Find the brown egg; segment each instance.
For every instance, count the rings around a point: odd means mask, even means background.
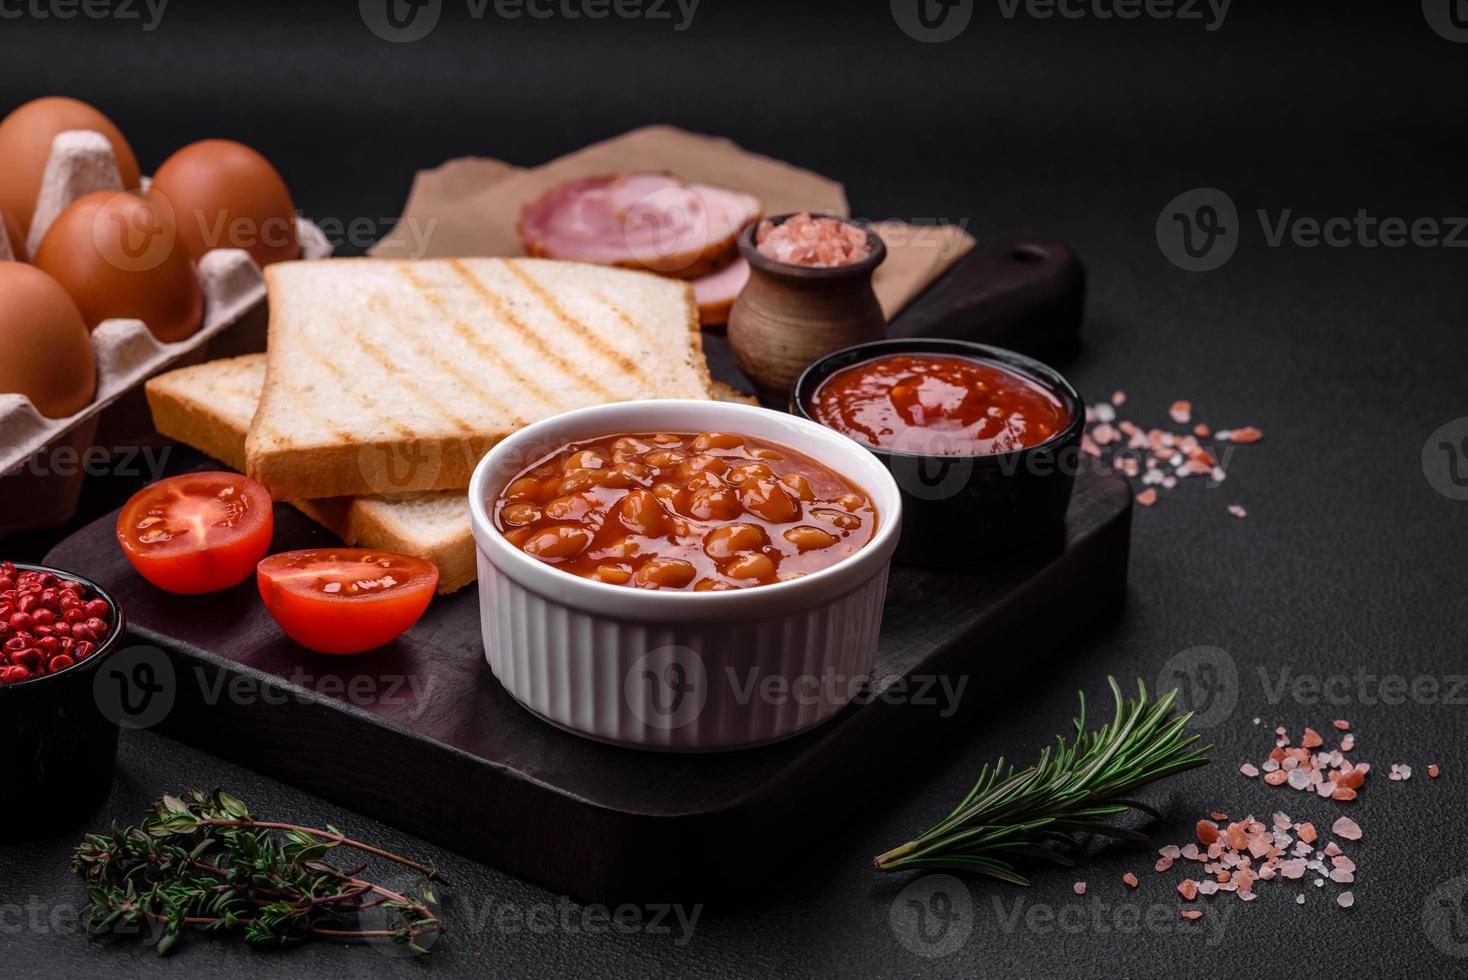
[[[149,194],[165,197],[170,202],[181,237],[194,261],[213,248],[241,248],[247,250],[259,266],[300,257],[300,247],[296,233],[294,204],[279,174],[265,157],[243,144],[226,140],[204,140],[179,149],[157,169]]]
[[[87,327],[77,306],[57,282],[37,268],[20,262],[0,262],[0,392],[25,394],[44,417],[59,418],[70,416],[91,402],[95,394],[96,368]]]
[[[86,103],[66,97],[46,97],[31,101],[14,110],[0,122],[0,208],[9,212],[19,224],[23,233],[28,232],[54,137],[61,133],[73,130],[89,130],[102,133],[111,143],[124,185],[128,190],[140,187],[140,174],[136,157],[123,135],[107,117]]]
[[[18,261],[27,261],[25,249],[26,240],[19,223],[8,210],[0,208],[0,223],[3,223],[7,241],[13,258]]]
[[[131,192],[98,192],[80,198],[61,213],[42,238],[32,263],[56,279],[74,299],[90,330],[108,318],[141,318],[158,340],[173,343],[191,336],[201,324],[203,308],[202,287],[164,202],[153,201]]]

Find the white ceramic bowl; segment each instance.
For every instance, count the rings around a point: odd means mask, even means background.
[[[898,541],[901,505],[897,486],[886,468],[858,443],[808,420],[748,405],[688,400],[649,400],[577,409],[529,426],[501,442],[479,462],[470,486],[469,503],[477,553],[482,634],[489,666],[511,694],[528,709],[560,727],[606,742],[652,749],[705,751],[754,745],[792,736],[834,715],[860,691],[876,652],[890,558]],[[492,524],[489,505],[516,474],[565,443],[625,433],[729,431],[792,448],[823,464],[866,491],[878,512],[878,531],[864,548],[834,565],[793,581],[723,592],[641,590],[591,581],[547,565],[511,545]]]

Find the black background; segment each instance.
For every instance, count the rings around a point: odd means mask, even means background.
[[[1338,3],[1237,1],[1217,31],[1198,20],[1004,17],[996,0],[977,3],[973,21],[957,40],[922,45],[901,32],[884,2],[824,6],[703,0],[685,32],[666,20],[474,19],[451,0],[432,35],[413,44],[388,44],[368,32],[354,5],[170,2],[156,31],[121,21],[0,19],[0,88],[6,108],[42,94],[71,94],[103,107],[130,137],[146,172],[190,140],[225,135],[254,145],[279,165],[308,217],[391,225],[415,170],[474,153],[531,165],[649,121],[721,135],[842,180],[859,215],[963,222],[980,239],[1029,234],[1070,243],[1089,265],[1091,291],[1084,350],[1063,367],[1094,402],[1121,387],[1137,422],[1159,425],[1176,397],[1216,426],[1259,424],[1267,440],[1237,452],[1222,488],[1186,485],[1137,515],[1128,607],[1000,690],[985,687],[986,668],[1012,652],[974,650],[973,689],[994,707],[951,751],[916,760],[898,795],[870,799],[838,827],[790,825],[788,835],[841,841],[831,857],[770,869],[766,896],[742,909],[706,908],[688,944],[671,935],[593,935],[560,927],[538,934],[495,927],[497,910],[555,908],[555,896],[158,736],[125,732],[115,793],[95,822],[136,817],[149,799],[195,782],[230,786],[262,813],[337,824],[440,865],[455,883],[445,913],[453,934],[424,962],[396,962],[374,950],[316,946],[278,955],[200,938],[160,965],[148,950],[79,937],[64,912],[83,898],[65,866],[74,828],[38,845],[0,847],[0,941],[9,971],[130,975],[148,969],[298,975],[388,970],[405,975],[750,975],[1117,976],[1340,975],[1370,961],[1391,974],[1462,975],[1465,951],[1423,923],[1437,885],[1468,872],[1463,814],[1468,708],[1441,696],[1463,671],[1468,504],[1439,496],[1423,476],[1422,447],[1437,426],[1468,413],[1465,251],[1450,248],[1270,247],[1255,214],[1440,218],[1467,214],[1463,112],[1468,46],[1440,38],[1410,0],[1353,11]],[[1116,930],[1115,904],[1176,906],[1175,875],[1154,875],[1148,849],[1111,848],[1082,871],[1040,871],[1032,892],[974,883],[971,937],[957,953],[921,959],[895,939],[888,913],[906,880],[877,878],[867,860],[940,817],[992,755],[1025,759],[1068,723],[1079,687],[1102,699],[1106,673],[1155,681],[1175,654],[1204,643],[1230,651],[1236,708],[1208,731],[1218,762],[1154,789],[1146,798],[1168,809],[1157,842],[1179,841],[1206,810],[1263,814],[1275,807],[1325,825],[1346,809],[1364,826],[1353,910],[1329,901],[1338,889],[1261,887],[1258,902],[1213,901],[1198,932]],[[1357,804],[1318,803],[1244,779],[1237,764],[1266,756],[1273,724],[1326,728],[1338,716],[1356,724],[1360,757],[1379,767]],[[1184,273],[1159,252],[1153,225],[1173,196],[1204,185],[1226,190],[1242,215],[1238,253],[1217,272]],[[1344,705],[1313,704],[1274,689],[1282,673],[1352,679]],[[1439,696],[1386,705],[1361,673],[1442,680]],[[1006,924],[1017,898],[1060,911],[1071,928]],[[127,489],[116,480],[88,498],[96,508]],[[1387,782],[1389,762],[1415,766],[1410,782]],[[403,794],[453,793],[453,786],[402,786]],[[1127,869],[1144,880],[1133,894],[1118,882]],[[13,543],[34,558],[47,540]]]

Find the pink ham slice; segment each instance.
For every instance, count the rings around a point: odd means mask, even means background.
[[[717,272],[692,281],[691,285],[699,310],[701,325],[706,326],[726,324],[732,304],[749,279],[750,271],[747,261],[741,257]]]
[[[528,254],[539,257],[639,268],[682,279],[697,279],[718,271],[734,257],[740,230],[759,217],[763,206],[757,197],[709,184],[689,184],[668,173],[646,172],[581,178],[558,184],[522,209],[517,230]]]

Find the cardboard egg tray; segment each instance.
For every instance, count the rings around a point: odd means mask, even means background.
[[[263,273],[243,249],[217,249],[206,254],[196,267],[205,298],[202,327],[188,339],[172,343],[158,342],[140,319],[109,319],[99,324],[90,336],[97,367],[97,390],[93,402],[69,418],[49,419],[41,415],[26,396],[0,392],[0,536],[63,524],[74,512],[89,467],[83,464],[101,429],[140,435],[136,420],[109,425],[127,404],[132,415],[139,413],[141,386],[147,379],[172,367],[205,360],[212,340],[219,346],[228,332],[260,307],[266,295]],[[57,135],[49,158],[27,243],[31,255],[52,222],[72,201],[92,192],[124,189],[109,142],[98,133],[78,131]],[[305,260],[327,257],[333,249],[323,233],[312,222],[297,218],[297,230]],[[0,225],[0,259],[15,254]],[[140,448],[115,445],[97,447],[103,455]],[[263,350],[263,333],[258,342],[246,345]]]

